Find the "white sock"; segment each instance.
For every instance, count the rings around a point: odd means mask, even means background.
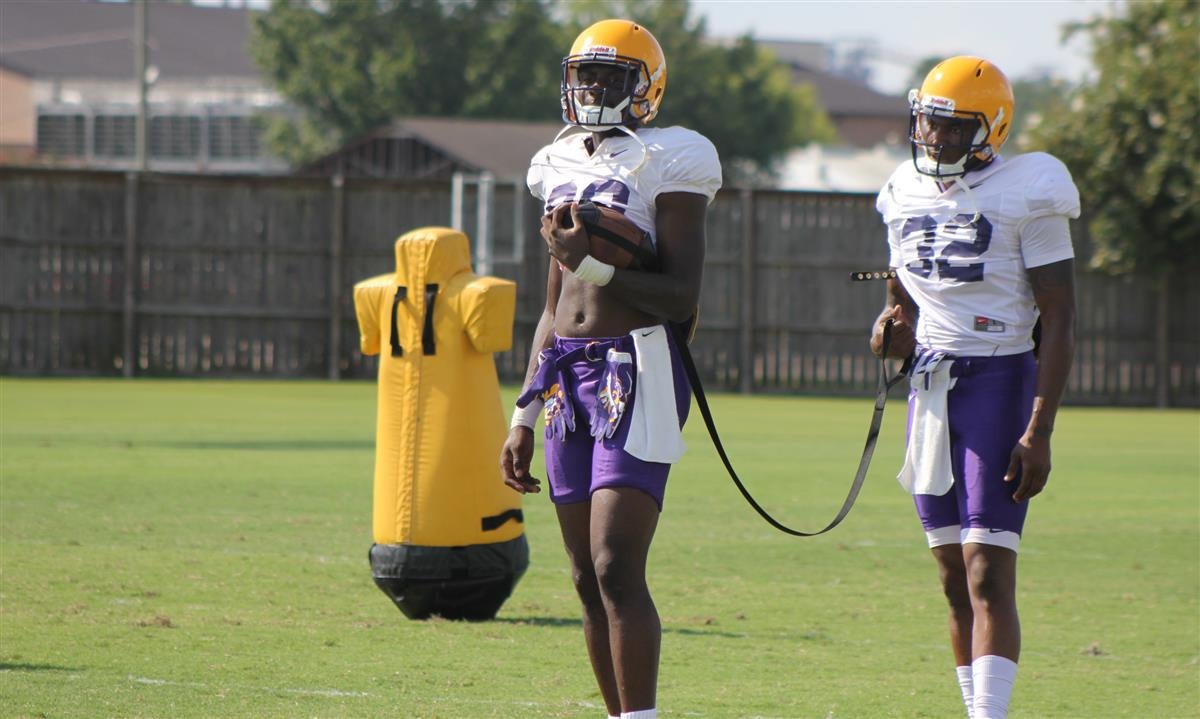
[[[956,667],[956,672],[966,709],[968,719],[974,719],[973,700],[973,692],[972,669],[970,665]]]
[[[622,712],[620,719],[657,719],[657,713],[656,708],[649,708],[651,709],[646,709],[629,712]]]
[[[993,655],[987,655],[975,659],[972,664],[974,696],[974,719],[1006,719],[1018,664],[1006,658]]]

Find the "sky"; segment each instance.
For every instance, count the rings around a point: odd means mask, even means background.
[[[873,72],[872,85],[883,92],[903,94],[913,68],[924,57],[970,54],[988,58],[1012,79],[1039,74],[1043,71],[1075,82],[1087,76],[1091,67],[1086,39],[1078,35],[1065,45],[1061,44],[1060,26],[1111,12],[1115,6],[1111,0],[976,0],[972,1],[786,0],[692,0],[693,12],[706,18],[708,34],[719,39],[749,33],[759,40],[813,40],[836,43],[839,47],[863,39],[877,49],[877,58],[870,66]]]

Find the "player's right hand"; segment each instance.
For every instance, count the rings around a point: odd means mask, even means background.
[[[902,359],[908,358],[915,350],[915,330],[910,320],[900,304],[884,310],[875,322],[870,343],[870,349],[875,356],[881,356],[884,328],[889,319],[893,321],[888,348],[888,357]]]
[[[504,482],[509,487],[522,494],[541,492],[540,480],[530,474],[530,467],[533,456],[534,443],[532,430],[526,427],[516,426],[511,429],[503,446],[500,461]]]
[[[541,218],[541,234],[547,245],[548,253],[569,270],[574,271],[588,254],[588,233],[578,215],[576,203],[568,203],[559,206]]]

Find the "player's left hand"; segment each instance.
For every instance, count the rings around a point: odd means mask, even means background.
[[[1019,478],[1019,483],[1012,497],[1015,502],[1022,502],[1040,493],[1046,485],[1051,466],[1050,440],[1048,436],[1037,435],[1027,432],[1018,442],[1012,451],[1009,465],[1003,481],[1011,483]]]
[[[575,202],[561,205],[542,217],[540,232],[547,245],[550,254],[569,270],[574,271],[588,253],[588,234],[579,217]]]
[[[882,352],[884,328],[888,321],[892,321],[892,326],[888,351],[889,358],[906,359],[914,353],[916,344],[914,327],[916,323],[909,315],[901,304],[897,304],[892,307],[885,309],[879,316],[873,326],[873,330],[869,345],[871,352],[878,358]]]

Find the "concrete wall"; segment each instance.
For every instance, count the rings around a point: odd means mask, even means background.
[[[33,84],[30,79],[4,68],[0,68],[0,148],[32,148],[35,144],[35,132],[36,114],[33,102]]]

